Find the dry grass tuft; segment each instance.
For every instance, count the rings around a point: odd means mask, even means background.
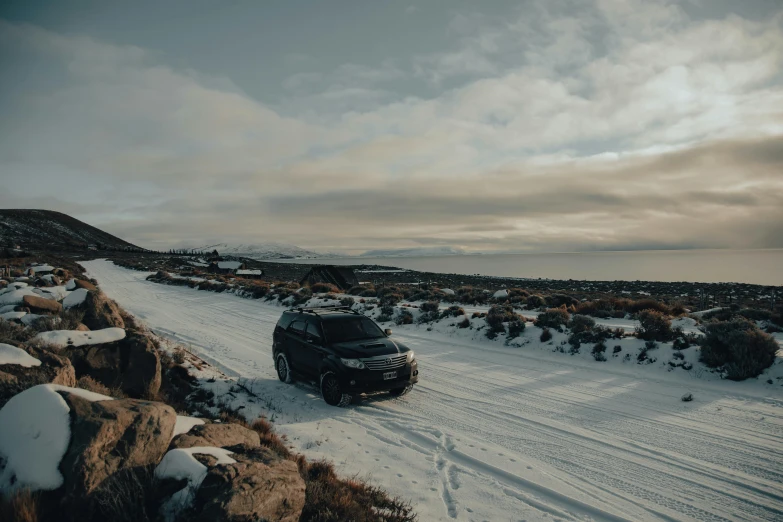
[[[39,496],[30,492],[29,490],[19,490],[8,496],[0,495],[0,520],[7,522],[38,522],[40,509],[39,504]]]

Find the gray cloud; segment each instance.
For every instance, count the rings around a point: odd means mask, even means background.
[[[588,2],[532,2],[501,15],[457,13],[447,31],[456,44],[446,51],[381,58],[372,67],[348,61],[330,71],[299,70],[278,79],[286,94],[266,104],[246,93],[228,77],[170,65],[163,53],[146,50],[142,40],[132,47],[0,20],[0,73],[17,81],[0,84],[0,173],[4,181],[0,204],[19,207],[42,206],[67,212],[143,245],[161,247],[215,236],[237,241],[278,240],[315,248],[355,251],[379,247],[438,244],[488,250],[579,250],[660,247],[781,247],[783,188],[783,82],[783,11],[749,19],[736,15],[696,18],[678,3],[607,0]],[[316,61],[309,55],[288,62],[301,68]],[[410,86],[427,81],[430,96]]]

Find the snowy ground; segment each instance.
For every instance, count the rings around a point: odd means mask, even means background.
[[[597,363],[589,357],[553,353],[550,346],[504,347],[502,343],[461,338],[420,327],[395,328],[395,337],[417,351],[422,379],[412,393],[398,400],[379,394],[343,410],[327,406],[309,384],[287,385],[278,382],[271,361],[271,336],[282,308],[261,301],[145,281],[146,273],[122,269],[102,260],[83,263],[107,294],[146,323],[154,332],[178,340],[261,397],[254,403],[242,402],[251,414],[267,414],[296,447],[310,458],[324,457],[334,461],[344,473],[361,475],[412,501],[422,521],[653,520],[783,520],[783,388],[757,380],[735,383],[678,369],[669,372],[660,362],[647,367],[611,358],[614,341],[607,342],[609,363]],[[694,402],[679,401],[686,391],[694,394]],[[540,330],[528,328],[527,339]],[[213,387],[229,386],[218,379]]]

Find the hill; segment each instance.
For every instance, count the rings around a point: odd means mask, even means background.
[[[91,245],[95,245],[102,249],[112,250],[117,249],[123,250],[128,249],[141,250],[139,247],[72,217],[56,211],[31,209],[0,209],[0,244],[7,246],[19,245],[23,248],[42,250],[84,249]]]
[[[245,243],[241,244],[231,243],[221,243],[189,248],[191,250],[196,252],[217,250],[221,254],[260,260],[277,259],[334,257],[328,254],[323,254],[301,248],[294,245],[272,242],[266,242],[262,243]]]

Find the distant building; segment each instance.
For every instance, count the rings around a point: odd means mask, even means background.
[[[234,274],[238,271],[246,268],[245,264],[239,261],[212,261],[207,269],[208,272],[222,274]]]
[[[254,279],[262,277],[264,274],[263,270],[257,269],[239,269],[235,272],[237,276],[249,279]]]
[[[352,269],[345,267],[340,267],[332,265],[318,265],[312,267],[302,279],[299,283],[303,286],[310,286],[316,283],[327,283],[332,284],[343,290],[347,290],[352,287],[358,285],[358,280]]]

